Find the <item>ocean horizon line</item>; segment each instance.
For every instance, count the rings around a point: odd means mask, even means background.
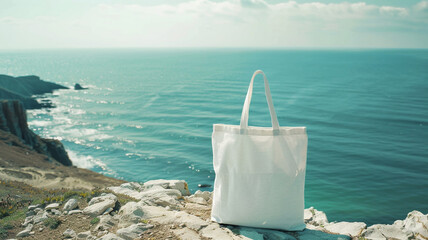
[[[428,48],[408,47],[401,47],[397,48],[393,47],[231,47],[208,47],[210,46],[202,47],[170,47],[165,47],[79,47],[47,48],[4,48],[0,48],[0,52],[9,52],[32,51],[67,51],[92,50],[96,51],[103,50],[123,50],[164,51],[171,51],[204,50],[228,50],[251,51],[378,51],[382,51],[386,50],[391,51],[398,51],[402,50],[409,51],[415,50],[416,51],[424,50],[422,51],[428,50]]]

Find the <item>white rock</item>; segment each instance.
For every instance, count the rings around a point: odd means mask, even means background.
[[[141,220],[142,216],[144,215],[142,207],[138,203],[134,202],[129,202],[120,208],[119,213],[120,218],[119,219],[119,226],[117,227],[121,228],[126,227],[132,224],[137,223]]]
[[[192,230],[188,228],[184,228],[180,229],[177,229],[173,230],[174,235],[175,235],[181,240],[197,240],[201,239],[198,233],[193,230]]]
[[[332,233],[340,234],[344,235],[348,235],[352,237],[356,237],[359,236],[366,227],[366,224],[362,222],[338,222],[334,223],[330,223],[323,227],[327,230]]]
[[[52,209],[50,210],[52,214],[53,213],[55,215],[61,215],[61,212],[59,210],[55,209]]]
[[[428,239],[428,214],[426,215],[418,211],[413,211],[409,213],[408,214],[406,218],[403,222],[403,228],[411,232],[418,234]]]
[[[87,239],[88,237],[92,237],[91,232],[89,231],[84,231],[86,232],[81,232],[77,234],[77,239]]]
[[[28,208],[29,211],[33,210],[40,207],[40,204],[35,204],[37,205],[29,205]]]
[[[139,224],[134,224],[129,226],[125,228],[120,228],[122,229],[117,230],[116,234],[126,240],[132,240],[139,237],[139,235],[149,228],[153,228],[153,225],[141,223],[137,223]]]
[[[15,236],[18,238],[29,236],[30,236],[30,234],[31,230],[24,229],[24,230],[20,232]]]
[[[315,209],[312,207],[310,207],[310,208],[304,211],[305,215],[305,219],[308,219],[307,222],[308,223],[312,225],[318,226],[325,225],[329,222],[328,221],[326,214],[322,211],[319,211]],[[312,215],[312,216],[310,215],[311,213]]]
[[[34,216],[30,216],[26,217],[23,224],[22,223],[22,227],[23,225],[24,227],[33,222],[33,220]]]
[[[25,229],[26,230],[32,231],[30,230],[32,230],[34,225],[32,224],[28,224]]]
[[[113,194],[109,193],[110,194],[104,194],[98,197],[96,197],[92,198],[88,204],[88,206],[94,205],[94,204],[102,202],[107,200],[111,200],[115,202],[117,201],[117,197]]]
[[[124,239],[112,233],[109,233],[105,235],[98,239],[101,240],[124,240]]]
[[[307,223],[311,221],[312,221],[313,214],[311,209],[304,209],[304,222]]]
[[[96,201],[91,204],[84,209],[83,208],[83,213],[92,216],[97,216],[102,214],[105,210],[109,208],[113,208],[115,206],[116,200],[107,198],[102,201]]]
[[[41,211],[42,211],[44,210],[38,207],[32,210],[37,213]]]
[[[68,216],[69,215],[75,214],[82,213],[82,210],[72,210],[68,212]]]
[[[55,209],[59,208],[59,205],[61,204],[57,203],[53,203],[48,205],[45,207],[45,210]]]
[[[193,196],[196,197],[202,197],[204,200],[208,201],[211,197],[212,196],[212,192],[207,191],[203,191],[197,190],[194,194]]]
[[[129,183],[124,183],[120,185],[121,188],[125,188],[136,191],[141,191],[145,188],[143,186],[136,182],[127,182]]]
[[[386,239],[391,239],[389,238],[396,239],[408,239],[413,235],[410,233],[406,233],[401,230],[400,227],[399,227],[395,225],[391,225],[378,224],[368,227],[366,230],[363,234],[364,237],[369,240]]]
[[[33,224],[28,224],[25,229],[17,234],[16,237],[24,237],[32,235],[31,233],[33,226]]]
[[[109,229],[116,225],[118,221],[113,217],[109,215],[101,215],[103,216],[99,216],[99,222],[95,228],[95,230],[104,230],[104,231]]]
[[[131,197],[136,199],[140,199],[140,191],[134,190],[132,190],[128,188],[123,188],[120,186],[116,186],[114,187],[110,187],[106,188],[108,189],[115,193],[119,194],[123,194]]]
[[[199,204],[204,205],[208,204],[207,203],[207,202],[204,198],[200,197],[190,196],[185,199],[190,202]]]
[[[69,211],[75,209],[78,205],[78,201],[75,199],[69,199],[65,204],[63,208],[63,211]]]
[[[176,189],[180,191],[183,196],[189,196],[190,194],[187,183],[183,180],[165,180],[161,179],[159,180],[152,180],[144,183],[144,187],[145,189],[149,189],[155,186],[161,186],[166,189]]]
[[[166,207],[168,206],[174,209],[180,208],[178,207],[182,205],[180,203],[178,200],[182,196],[180,191],[176,189],[166,189],[160,186],[154,186],[144,191],[139,194],[139,198],[137,198],[142,200],[146,205],[150,205]]]
[[[161,224],[172,224],[179,225],[183,224],[189,228],[197,231],[202,228],[208,225],[208,223],[197,216],[191,215],[183,211],[169,211],[164,208],[160,207],[150,206],[142,206],[143,212],[143,219],[148,219]]]
[[[43,221],[49,218],[48,213],[43,211],[39,211],[33,218],[33,223],[36,224],[40,222],[44,222]]]
[[[63,232],[63,236],[66,238],[72,238],[76,237],[76,235],[75,231],[71,229],[67,229],[67,230]]]

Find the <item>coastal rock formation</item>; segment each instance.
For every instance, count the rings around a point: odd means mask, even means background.
[[[41,138],[33,132],[28,128],[26,113],[22,103],[16,100],[2,100],[0,103],[0,130],[10,133],[16,136],[20,139],[26,144],[33,148],[38,153],[44,154],[58,162],[66,166],[71,166],[72,163],[67,154],[62,143],[57,140],[51,139],[45,139]]]
[[[15,100],[19,100],[23,102],[24,106],[28,109],[38,109],[42,107],[51,107],[51,104],[48,102],[43,103],[39,103],[31,97],[34,95],[38,95],[47,93],[51,93],[55,90],[60,89],[69,89],[61,85],[41,80],[38,76],[30,76],[14,77],[0,74],[0,99]]]
[[[76,83],[74,87],[75,90],[84,90],[89,88],[85,88],[80,85],[81,84]]]
[[[328,222],[327,217],[324,213],[313,208],[305,209],[305,215],[306,230],[293,232],[220,224],[210,221],[210,213],[212,201],[212,193],[199,191],[192,195],[183,198],[180,190],[187,191],[176,185],[177,181],[167,180],[151,181],[147,184],[128,183],[102,190],[101,194],[86,199],[76,196],[70,199],[54,204],[29,205],[25,219],[21,229],[17,229],[14,236],[18,238],[44,239],[48,238],[58,239],[62,237],[77,239],[144,239],[200,239],[245,240],[252,239],[256,240],[275,239],[305,240],[320,239],[328,240],[361,239],[377,239],[381,240],[398,239],[427,239],[428,215],[417,211],[410,212],[405,220],[399,220],[390,225],[378,224],[367,227],[365,223],[357,222]],[[154,188],[166,195],[170,195],[170,190],[176,190],[178,194],[178,205],[176,209],[154,203],[148,196],[140,193],[154,190]],[[110,211],[86,211],[91,207],[99,204],[103,206],[107,203],[118,202],[122,201],[122,206],[116,207]],[[72,215],[66,211],[60,212],[56,209],[66,209],[71,202],[78,202],[76,212]],[[58,223],[56,230],[42,227],[52,223]],[[205,201],[197,204],[189,199],[201,198]],[[139,200],[129,196],[140,196]],[[36,232],[32,229],[42,229]],[[169,185],[164,183],[169,181]]]

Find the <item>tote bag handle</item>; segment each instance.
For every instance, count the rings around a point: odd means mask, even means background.
[[[271,117],[271,121],[273,130],[279,130],[279,125],[276,113],[273,104],[270,90],[269,86],[268,81],[265,74],[260,70],[256,70],[253,75],[249,86],[244,104],[241,116],[240,126],[241,130],[242,131],[248,127],[249,111],[253,89],[253,83],[256,76],[256,75],[261,74],[263,75],[264,79],[265,93]]]

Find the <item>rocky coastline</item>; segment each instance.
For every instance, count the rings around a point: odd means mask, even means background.
[[[392,225],[379,224],[368,226],[362,222],[329,222],[325,213],[312,208],[304,209],[305,231],[292,232],[227,225],[221,225],[210,220],[210,213],[213,193],[198,191],[191,195],[184,180],[152,180],[142,184],[134,182],[124,183],[118,186],[108,187],[100,191],[98,195],[91,198],[73,197],[55,203],[31,205],[27,207],[25,220],[21,224],[21,229],[15,236],[20,239],[74,239],[124,240],[141,239],[222,239],[226,240],[251,239],[261,240],[268,239],[387,239],[427,239],[428,235],[427,224],[427,216],[417,211],[410,212],[404,220],[397,220]],[[77,218],[81,223],[76,225]]]
[[[28,104],[34,106],[30,99],[33,95],[60,89],[58,85],[45,82],[34,76],[26,77],[16,86],[11,84],[18,79],[0,74],[0,99],[3,95],[5,87],[14,87],[15,91],[6,90],[8,94],[12,92],[12,99],[0,100],[0,239],[126,239],[276,239],[424,239],[428,239],[428,215],[417,211],[410,212],[405,219],[396,221],[392,224],[379,224],[368,226],[362,222],[329,222],[325,213],[311,207],[304,211],[306,230],[298,232],[291,232],[226,225],[221,225],[210,220],[212,193],[199,191],[191,195],[185,180],[154,180],[143,183],[129,182],[104,176],[89,170],[74,167],[63,145],[57,140],[41,138],[28,128],[25,108]],[[41,84],[39,89],[34,83]],[[20,92],[19,96],[15,97],[16,92]],[[25,87],[20,83],[26,83]]]

